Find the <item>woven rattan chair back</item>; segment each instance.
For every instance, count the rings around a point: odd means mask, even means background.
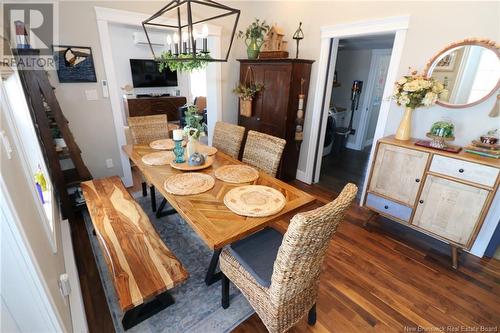
[[[223,122],[217,122],[215,126],[213,138],[212,145],[219,150],[235,159],[238,159],[245,130],[244,127]]]
[[[167,116],[163,114],[161,115],[145,116],[129,117],[128,122],[132,138],[134,144],[148,144],[153,141],[156,140],[169,138]]]
[[[282,154],[287,141],[283,139],[266,134],[250,130],[248,133],[242,160],[243,162],[256,167],[261,170],[274,177],[276,175],[281,159]]]
[[[297,214],[292,218],[279,250],[274,265],[270,288],[269,292],[271,303],[293,305],[298,299],[306,312],[315,302],[319,283],[319,277],[323,260],[331,239],[337,228],[338,224],[342,221],[347,210],[357,193],[357,187],[353,184],[347,184],[341,193],[334,201],[316,209],[306,212]]]

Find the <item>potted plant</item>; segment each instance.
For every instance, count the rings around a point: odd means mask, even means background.
[[[270,26],[266,24],[265,20],[261,22],[258,18],[253,23],[248,26],[245,32],[239,30],[237,37],[245,39],[245,43],[247,46],[247,53],[248,59],[257,59],[266,34],[269,30]]]
[[[257,93],[264,89],[264,85],[257,83],[252,83],[245,85],[240,83],[233,91],[240,99],[240,114],[246,117],[250,117],[252,113],[252,103],[253,99]]]
[[[188,138],[188,142],[186,146],[188,158],[198,150],[198,145],[200,137],[205,135],[206,125],[203,121],[203,116],[199,112],[198,108],[194,105],[189,105],[185,113],[185,123],[184,132]]]
[[[405,112],[398,129],[395,138],[399,140],[409,140],[411,135],[411,120],[413,109],[420,107],[429,107],[435,104],[439,98],[443,98],[447,95],[447,91],[442,83],[432,78],[417,74],[417,70],[408,75],[404,76],[395,83],[393,98],[399,106],[405,106]]]

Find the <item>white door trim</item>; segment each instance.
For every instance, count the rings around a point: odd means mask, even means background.
[[[31,248],[28,242],[15,207],[3,178],[0,173],[0,203],[1,207],[0,216],[1,223],[2,245],[9,249],[9,255],[12,265],[2,262],[2,268],[10,271],[9,275],[5,277],[7,281],[2,280],[1,287],[10,289],[0,292],[1,301],[7,306],[13,319],[22,330],[30,330],[30,325],[37,323],[39,331],[56,332],[65,332],[65,326],[52,296]],[[26,307],[28,303],[31,311],[28,315]],[[21,163],[26,163],[21,158]],[[21,289],[16,292],[16,287]],[[23,296],[27,293],[29,297]]]
[[[390,56],[391,52],[391,49],[376,49],[371,51],[371,56],[370,69],[367,82],[366,88],[366,92],[365,96],[363,100],[362,111],[360,120],[357,131],[359,135],[357,137],[356,144],[355,142],[356,149],[361,150],[366,146],[366,137],[370,115],[366,110],[370,107],[369,103],[371,102],[373,95],[373,91],[375,84],[376,72],[378,65],[377,61],[379,60],[381,55],[386,55]]]
[[[366,35],[382,34],[394,32],[395,38],[384,92],[384,96],[388,96],[392,89],[392,82],[395,81],[400,62],[410,18],[409,16],[399,16],[367,21],[357,22],[332,26],[321,27],[321,41],[320,56],[318,64],[318,75],[316,81],[316,89],[313,102],[313,113],[311,122],[310,137],[308,151],[312,155],[307,161],[305,175],[305,181],[309,183],[319,181],[319,173],[321,165],[321,154],[317,154],[319,146],[324,140],[326,121],[320,121],[324,116],[324,104],[323,102],[327,77],[330,82],[333,77],[327,76],[326,70],[328,67],[330,55],[329,48],[331,39],[336,39]],[[374,138],[374,142],[383,136],[387,121],[390,102],[384,98],[382,102]],[[364,198],[366,182],[362,198]]]
[[[123,122],[123,117],[120,103],[122,102],[118,90],[112,53],[111,44],[111,37],[109,31],[109,23],[140,26],[142,22],[151,15],[140,13],[95,6],[95,10],[100,43],[106,78],[108,83],[109,97],[112,111],[116,137],[123,171],[122,181],[126,187],[132,186],[133,182],[129,159],[122,149],[122,146],[126,144],[126,140]],[[214,128],[215,122],[222,119],[222,99],[221,76],[221,63],[210,63],[207,69],[207,105],[209,133]],[[208,25],[210,39],[214,54],[220,54],[221,48],[221,28],[213,25]],[[167,23],[172,23],[168,20],[161,20]],[[219,84],[213,84],[214,80]]]

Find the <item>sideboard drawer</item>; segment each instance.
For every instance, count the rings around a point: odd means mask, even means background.
[[[366,202],[366,206],[370,207],[379,212],[381,212],[407,222],[409,221],[412,211],[413,210],[409,207],[378,196],[368,192]]]
[[[498,175],[499,169],[493,167],[447,157],[439,155],[434,155],[432,161],[429,171],[441,174],[476,183],[491,187],[493,187]]]

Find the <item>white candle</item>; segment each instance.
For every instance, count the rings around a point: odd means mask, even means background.
[[[183,130],[181,129],[177,129],[173,130],[173,140],[175,141],[179,141],[183,140]]]

